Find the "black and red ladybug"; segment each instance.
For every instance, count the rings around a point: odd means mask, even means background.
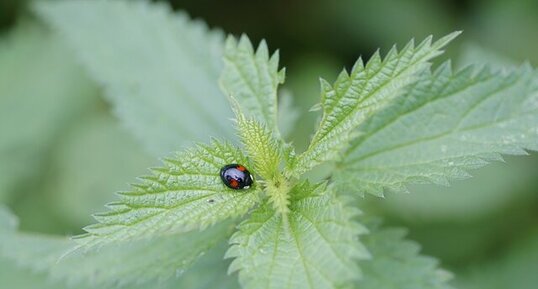
[[[232,189],[238,190],[243,189],[249,189],[253,182],[253,180],[250,173],[245,166],[238,164],[228,164],[221,169],[220,174],[222,180],[225,185]]]

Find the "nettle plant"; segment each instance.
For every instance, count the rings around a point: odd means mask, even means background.
[[[221,32],[208,30],[204,25],[157,4],[122,1],[64,1],[39,5],[37,11],[74,49],[80,61],[94,80],[102,85],[119,118],[154,155],[174,149],[188,141],[208,139],[210,135],[219,136],[208,143],[195,145],[163,159],[163,167],[154,168],[128,191],[120,192],[118,201],[108,204],[108,211],[93,215],[98,223],[84,228],[87,233],[76,237],[77,246],[65,253],[68,240],[37,240],[24,235],[16,237],[12,225],[6,244],[11,249],[39,242],[40,248],[15,257],[18,262],[49,271],[52,276],[78,284],[137,286],[151,284],[151,288],[237,288],[235,271],[241,287],[250,289],[349,288],[449,288],[450,273],[438,268],[435,259],[419,255],[417,244],[403,239],[403,230],[383,228],[373,217],[358,214],[363,194],[382,196],[385,192],[405,192],[408,184],[448,184],[448,180],[468,178],[468,171],[501,159],[501,154],[522,155],[527,150],[538,150],[538,74],[528,65],[499,71],[484,67],[470,66],[454,72],[449,61],[432,68],[432,62],[460,32],[452,33],[433,42],[431,36],[417,45],[412,41],[399,50],[394,47],[383,57],[378,51],[365,63],[360,58],[350,71],[343,70],[333,84],[321,79],[321,100],[312,110],[321,112],[321,118],[306,150],[298,153],[279,131],[290,123],[282,123],[278,105],[279,85],[284,84],[285,72],[279,66],[278,52],[271,55],[264,41],[255,49],[246,36],[224,38]],[[322,165],[327,175],[322,178],[309,178],[309,172]],[[225,106],[227,98],[234,116]],[[231,132],[234,126],[238,137]]]

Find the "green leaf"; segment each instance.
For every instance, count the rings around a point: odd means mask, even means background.
[[[268,180],[273,179],[278,173],[282,152],[282,145],[280,140],[274,137],[272,132],[262,123],[253,118],[247,118],[243,113],[239,104],[235,98],[231,96],[232,107],[236,116],[236,124],[239,136],[254,164],[254,168],[259,175]]]
[[[515,60],[505,56],[494,50],[485,48],[481,46],[476,43],[466,43],[461,51],[460,55],[455,63],[458,65],[456,67],[463,67],[471,65],[480,66],[486,66],[497,69],[512,68],[517,68],[519,64]]]
[[[155,156],[161,156],[195,141],[208,141],[208,136],[233,138],[233,130],[226,120],[231,119],[231,111],[218,86],[218,78],[222,69],[223,35],[218,31],[210,31],[202,22],[192,21],[184,14],[172,13],[170,8],[163,4],[144,1],[63,0],[36,3],[37,10],[43,18],[62,34],[75,51],[92,78],[105,88],[105,93],[119,118]]]
[[[231,272],[238,270],[240,283],[245,288],[276,288],[281,289],[322,288],[336,288],[360,277],[360,271],[355,263],[356,259],[369,255],[358,240],[358,234],[363,233],[365,229],[351,220],[356,213],[343,205],[324,184],[313,186],[305,182],[294,187],[291,192],[290,209],[289,214],[281,214],[272,209],[268,201],[252,213],[251,217],[240,225],[239,230],[231,239],[232,246],[226,256],[235,258],[230,267]]]
[[[133,176],[145,173],[147,168],[158,163],[155,159],[149,156],[130,134],[120,127],[118,122],[107,113],[94,113],[85,117],[80,117],[78,123],[74,124],[58,141],[48,165],[48,176],[35,193],[41,195],[50,200],[51,210],[65,222],[72,224],[74,229],[93,221],[90,214],[101,209],[104,204],[114,199],[114,192],[125,188],[125,184],[132,180]],[[36,201],[36,197],[33,193],[30,197],[37,206],[43,206]],[[26,216],[19,213],[19,217],[27,222]],[[36,214],[31,211],[27,214]],[[36,217],[42,219],[41,215]]]
[[[33,272],[30,270],[21,268],[14,266],[13,261],[0,257],[0,279],[2,282],[2,286],[6,288],[29,289],[65,289],[70,287],[64,284],[50,280],[46,274]],[[88,289],[91,287],[84,286],[80,286],[76,289]]]
[[[383,229],[377,224],[371,222],[368,227],[370,232],[362,239],[366,247],[372,255],[371,260],[364,260],[360,262],[360,266],[363,271],[363,277],[358,283],[356,288],[395,289],[447,289],[451,288],[446,282],[451,279],[452,275],[448,272],[438,268],[438,262],[433,258],[419,255],[420,247],[414,242],[402,239],[406,234],[405,230],[399,229]]]
[[[415,47],[413,41],[409,42],[400,53],[394,46],[389,52],[383,61],[378,51],[373,55],[365,66],[360,58],[355,64],[351,72],[342,71],[333,86],[322,79],[321,84],[321,105],[323,113],[319,127],[306,151],[299,157],[294,174],[299,175],[326,161],[339,160],[342,152],[359,133],[356,128],[374,113],[402,95],[406,87],[419,79],[419,75],[430,66],[430,60],[443,53],[442,48],[457,36],[460,32],[455,32],[440,39],[432,44],[432,37],[428,38]]]
[[[456,73],[451,72],[450,64],[445,64],[433,73],[425,74],[422,80],[406,94],[365,122],[359,129],[363,134],[353,143],[333,177],[342,191],[371,193],[377,195],[383,194],[383,189],[398,191],[405,191],[408,183],[431,183],[447,185],[449,179],[461,179],[469,176],[466,170],[480,167],[493,160],[501,160],[500,154],[510,154],[517,155],[526,154],[525,149],[538,150],[538,90],[537,73],[526,65],[513,72],[491,72],[488,68],[477,72],[472,66]]]
[[[90,247],[96,245],[109,243],[115,241],[140,239],[185,232],[206,227],[222,220],[243,215],[257,203],[259,194],[256,183],[249,189],[238,191],[227,188],[220,178],[220,170],[225,164],[235,163],[248,164],[248,161],[238,149],[227,143],[215,141],[210,145],[199,145],[195,148],[177,154],[173,157],[164,160],[164,167],[153,169],[154,174],[141,178],[141,183],[133,185],[132,191],[120,192],[120,200],[108,205],[110,211],[94,215],[99,223],[83,228],[89,233],[81,236],[76,240],[84,247]]]
[[[0,139],[0,200],[6,201],[10,193],[15,192],[18,187],[27,185],[40,176],[42,166],[47,162],[46,157],[63,130],[78,118],[84,109],[96,104],[97,90],[95,86],[83,73],[76,63],[72,53],[55,37],[31,21],[22,21],[0,41],[0,130],[2,135]]]
[[[233,96],[229,96],[236,116],[236,122],[239,135],[250,157],[253,160],[255,172],[265,179],[259,182],[263,183],[266,195],[268,195],[276,211],[282,214],[287,214],[289,210],[289,193],[290,186],[288,181],[283,174],[279,171],[280,167],[281,159],[288,162],[292,162],[293,156],[293,148],[289,145],[284,146],[283,141],[275,136],[266,126],[255,119],[246,117],[243,113],[239,104]]]
[[[212,289],[216,288],[221,289],[238,289],[241,287],[238,283],[237,276],[228,274],[227,269],[229,265],[229,262],[224,260],[223,257],[228,246],[228,242],[222,242],[221,245],[213,249],[208,254],[204,256],[198,261],[182,275],[174,288],[205,289]]]
[[[96,251],[83,254],[73,254],[59,260],[63,253],[73,247],[74,243],[66,238],[57,236],[17,232],[16,220],[5,208],[0,208],[0,260],[8,260],[22,269],[48,274],[52,280],[77,286],[91,284],[93,288],[111,288],[118,287],[147,288],[148,284],[153,288],[206,288],[206,286],[226,283],[231,285],[235,283],[226,278],[223,260],[224,252],[221,248],[209,251],[209,256],[205,256],[185,273],[186,269],[217,243],[222,243],[230,234],[233,227],[230,222],[211,227],[203,231],[196,231],[178,235],[163,236],[149,240],[141,240],[119,245],[107,245]],[[213,266],[207,268],[208,263]],[[230,285],[223,288],[232,288]]]
[[[242,109],[249,118],[255,118],[268,127],[270,131],[278,132],[277,105],[277,93],[278,85],[284,82],[285,74],[285,69],[278,70],[279,55],[278,51],[271,56],[269,56],[268,48],[266,42],[262,41],[255,52],[253,47],[247,36],[242,35],[238,43],[231,35],[226,41],[224,57],[225,67],[221,75],[220,81],[221,87],[224,93],[237,99]]]
[[[450,222],[455,230],[462,229],[460,225],[476,222],[468,229],[479,234],[474,228],[489,222],[500,224],[492,219],[496,216],[506,221],[506,227],[511,228],[508,224],[515,221],[507,219],[504,215],[506,210],[517,210],[521,220],[525,218],[524,208],[514,208],[515,204],[530,204],[537,196],[536,191],[538,184],[534,181],[537,179],[536,168],[538,164],[538,154],[533,154],[527,157],[511,157],[505,158],[506,163],[500,162],[495,163],[474,172],[472,178],[465,181],[453,183],[449,187],[434,185],[410,185],[409,189],[414,194],[394,194],[377,202],[394,218],[403,218],[407,220],[417,220],[423,227],[425,223],[443,224]],[[472,250],[469,243],[463,250],[462,254],[466,254]],[[483,241],[491,245],[491,237],[485,236]],[[491,231],[498,230],[498,226],[487,226]],[[456,253],[447,253],[452,257],[458,258]],[[485,247],[481,243],[477,242],[476,246]],[[458,243],[453,245],[461,249]],[[438,226],[432,224],[432,229]],[[530,206],[527,210],[533,210]],[[479,219],[482,223],[476,223]]]
[[[5,206],[1,205],[0,206],[0,233],[2,233],[0,236],[4,236],[13,231],[16,230],[18,226],[18,222],[17,218],[13,215],[11,213]]]
[[[299,108],[294,105],[294,96],[288,90],[282,90],[279,97],[278,110],[278,120],[279,130],[281,134],[284,139],[288,139],[288,137],[292,137],[293,130],[296,128],[299,118],[301,114]]]

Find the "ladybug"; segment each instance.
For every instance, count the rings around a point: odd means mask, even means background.
[[[232,189],[238,190],[243,189],[249,189],[253,182],[253,180],[250,173],[245,166],[238,164],[229,164],[225,166],[220,170],[220,175],[222,180],[225,185]]]

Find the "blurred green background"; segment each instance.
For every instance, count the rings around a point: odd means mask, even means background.
[[[22,230],[61,234],[79,234],[82,226],[91,222],[90,213],[101,210],[103,204],[114,199],[113,192],[123,189],[147,168],[157,163],[114,118],[100,88],[90,81],[73,59],[65,56],[68,52],[28,10],[28,1],[0,0],[0,202],[7,203],[20,219]],[[293,92],[293,104],[301,111],[296,127],[289,137],[300,149],[305,147],[318,115],[306,111],[319,100],[318,78],[334,79],[342,67],[350,67],[359,56],[368,57],[378,48],[386,52],[394,42],[402,45],[413,37],[419,40],[430,34],[440,36],[455,30],[463,30],[464,34],[451,45],[446,57],[452,57],[457,67],[474,62],[494,65],[516,65],[524,61],[538,65],[538,0],[451,1],[406,0],[351,1],[245,1],[171,0],[171,5],[226,31],[235,34],[246,33],[256,42],[264,38],[272,49],[280,48],[282,65],[288,68],[286,88]],[[366,197],[362,210],[384,216],[386,225],[409,227],[410,238],[422,244],[424,253],[439,258],[443,266],[456,274],[454,285],[460,288],[511,288],[515,289],[538,288],[538,164],[538,154],[532,152],[530,157],[506,157],[506,163],[496,163],[473,173],[475,177],[446,188],[434,186],[413,186],[409,195],[389,195],[384,199]]]

